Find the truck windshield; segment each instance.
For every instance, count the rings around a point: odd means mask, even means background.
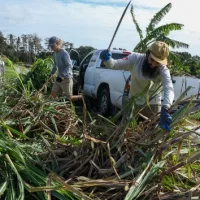
[[[112,53],[112,58],[115,59],[121,59],[127,56],[127,54],[116,53]],[[105,68],[106,67],[102,61],[100,67],[103,68]]]

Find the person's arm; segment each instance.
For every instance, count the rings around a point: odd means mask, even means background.
[[[109,59],[105,61],[105,60],[101,58],[101,54],[100,57],[104,62],[104,64],[107,66],[105,67],[111,68],[117,70],[127,70],[127,71],[131,70],[131,69],[135,64],[138,60],[139,59],[143,57],[143,55],[138,53],[131,53],[131,54],[124,58],[115,60],[113,58],[109,57],[108,57]]]
[[[53,76],[57,70],[57,65],[55,59],[55,57],[53,57],[54,63],[53,67],[51,71],[50,76]]]
[[[132,65],[130,61],[131,61],[130,57],[131,55],[128,56],[122,59],[115,60],[112,58],[111,58],[107,61],[104,62],[105,66],[109,68],[111,68],[117,70],[125,70],[129,71],[130,70]]]
[[[161,66],[160,73],[162,81],[163,89],[164,93],[164,97],[161,110],[160,119],[159,125],[163,130],[170,131],[171,129],[172,118],[170,114],[168,109],[170,108],[173,102],[174,98],[174,90],[171,78],[169,69],[165,66]]]
[[[174,90],[171,78],[169,69],[165,66],[163,66],[160,71],[160,73],[162,81],[164,96],[162,106],[163,106],[168,109],[170,108],[173,102],[174,98]]]
[[[67,51],[63,51],[63,59],[64,65],[68,67],[72,67],[72,62],[68,52]]]

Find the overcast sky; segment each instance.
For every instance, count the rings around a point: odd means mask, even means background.
[[[74,47],[85,46],[93,46],[94,48],[103,49],[107,48],[109,44],[118,22],[125,7],[129,0],[0,0],[0,30],[5,35],[12,33],[16,36],[20,36],[23,34],[33,34],[35,33],[43,39],[55,35],[66,41],[73,43]],[[184,29],[181,31],[175,31],[169,36],[173,39],[182,41],[190,45],[189,49],[180,49],[180,51],[187,51],[194,55],[200,55],[199,49],[200,47],[200,24],[199,26],[200,13],[199,9],[200,5],[200,0],[172,0],[172,8],[159,25],[174,22],[184,24]],[[112,46],[118,48],[125,48],[128,50],[132,51],[135,46],[140,41],[131,17],[130,10],[129,8],[124,18]],[[144,31],[146,26],[155,13],[170,2],[166,0],[133,0],[135,8],[136,19]]]

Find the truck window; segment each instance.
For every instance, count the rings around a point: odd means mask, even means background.
[[[87,56],[83,62],[81,67],[88,65],[93,55],[94,54],[91,54]]]
[[[127,54],[113,53],[112,54],[112,58],[115,59],[121,59],[127,56]],[[104,63],[103,62],[102,60],[100,67],[103,68],[105,68],[106,67]]]
[[[83,88],[84,82],[84,78],[85,72],[88,66],[93,55],[93,53],[92,53],[88,55],[82,63],[80,69],[80,84],[81,88]]]

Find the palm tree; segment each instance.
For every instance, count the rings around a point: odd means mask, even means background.
[[[169,3],[158,12],[154,15],[146,29],[146,36],[144,37],[143,33],[139,26],[139,25],[136,20],[134,12],[134,7],[135,6],[131,5],[131,13],[133,21],[136,27],[137,32],[139,33],[140,41],[136,46],[133,51],[142,53],[146,52],[147,49],[149,45],[156,41],[162,41],[168,44],[170,47],[175,48],[188,48],[189,46],[188,44],[178,41],[175,40],[168,37],[169,33],[172,31],[182,30],[182,29],[184,25],[182,24],[175,23],[171,23],[164,25],[156,27],[156,26],[170,10],[173,4]],[[176,59],[176,55],[172,53],[171,52],[173,58]]]

